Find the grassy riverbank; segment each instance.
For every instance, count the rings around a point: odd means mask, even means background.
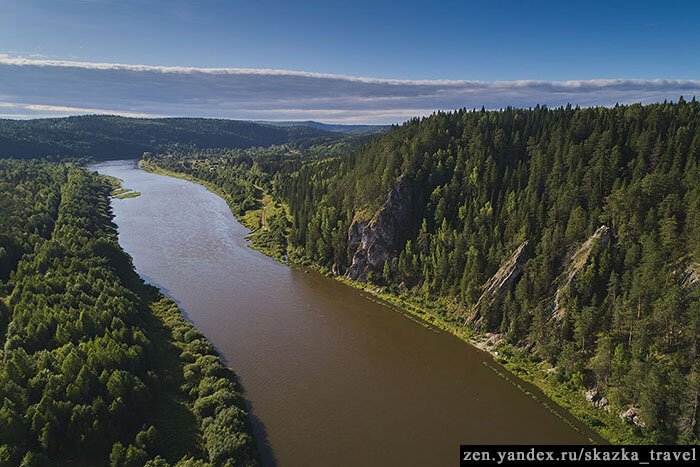
[[[566,412],[570,414],[605,440],[613,444],[643,444],[651,442],[642,436],[638,429],[622,420],[614,411],[610,413],[589,403],[585,399],[582,388],[574,387],[571,383],[559,381],[556,371],[544,361],[534,358],[532,353],[501,341],[500,336],[478,332],[461,321],[453,318],[456,313],[457,304],[434,298],[427,299],[421,295],[409,293],[397,294],[378,287],[340,277],[334,277],[342,282],[380,299],[423,326],[440,329],[481,350],[490,354],[493,358],[493,364],[485,361],[485,365],[510,382],[519,390],[540,403],[548,410],[578,431],[576,427],[559,412],[550,402],[535,395],[512,378],[498,369],[499,364],[518,378],[536,387],[548,398]],[[328,271],[319,271],[328,275]]]
[[[123,180],[119,179],[120,178],[104,175],[103,176],[108,182],[112,188],[110,195],[114,198],[118,199],[133,198],[137,197],[141,195],[141,193],[132,190],[128,188],[123,188]]]
[[[512,383],[518,390],[535,399],[551,412],[576,429],[575,425],[560,413],[568,412],[583,424],[593,430],[602,438],[613,444],[625,444],[650,443],[638,427],[628,424],[619,417],[615,408],[609,412],[586,401],[584,395],[584,388],[558,377],[557,372],[547,363],[536,358],[525,349],[513,346],[505,342],[500,335],[481,333],[466,325],[460,316],[458,303],[413,292],[398,293],[385,288],[350,280],[341,276],[333,276],[330,271],[307,262],[300,265],[317,271],[373,296],[381,300],[417,323],[428,328],[448,332],[461,340],[490,354],[493,358],[493,363],[485,361],[486,366]],[[252,242],[248,246],[283,262],[284,253],[265,242],[261,208],[236,217],[245,226],[254,232],[247,238]],[[208,190],[224,199],[231,205],[229,196],[218,187],[187,174],[165,170],[152,163],[142,162],[142,167],[150,172],[184,179],[204,185]],[[537,396],[517,381],[517,378],[539,389],[550,401]],[[274,202],[268,193],[263,192],[262,205],[270,207]]]
[[[151,173],[187,180],[201,185],[211,192],[224,199],[234,215],[240,223],[252,232],[245,238],[249,240],[248,246],[279,261],[284,262],[285,253],[273,242],[268,237],[264,219],[269,218],[277,214],[287,215],[286,207],[280,203],[276,203],[268,193],[263,192],[260,208],[246,211],[244,215],[240,216],[236,214],[231,196],[215,185],[185,173],[176,172],[164,169],[149,161],[141,160],[140,165],[143,169]]]

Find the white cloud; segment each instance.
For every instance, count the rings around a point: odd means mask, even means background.
[[[174,67],[83,62],[15,57],[0,54],[0,99],[16,107],[0,115],[54,116],[81,113],[110,113],[135,116],[173,115],[247,119],[316,119],[329,122],[378,123],[398,122],[414,116],[428,115],[436,109],[526,107],[542,104],[556,106],[568,104],[586,106],[641,102],[646,103],[700,95],[700,80],[648,79],[606,79],[553,82],[532,80],[487,82],[462,80],[408,80],[368,78],[272,69]]]
[[[99,62],[84,62],[48,59],[36,59],[32,57],[15,57],[0,53],[0,64],[22,66],[58,67],[100,70],[121,70],[166,73],[226,75],[292,76],[333,79],[370,83],[399,84],[411,84],[424,85],[437,84],[442,85],[467,83],[467,81],[443,80],[407,80],[354,77],[341,75],[308,72],[276,69],[228,68],[204,68],[177,66],[167,66],[135,65]]]
[[[68,113],[71,115],[86,114],[113,114],[118,113],[121,115],[131,117],[162,117],[162,115],[143,113],[130,112],[100,109],[63,106],[61,106],[31,104],[29,105],[24,105],[24,108],[30,110],[44,112],[52,112],[61,114]]]
[[[7,108],[12,109],[8,111],[0,110],[0,118],[25,118],[54,117],[70,115],[98,114],[109,115],[117,114],[129,117],[152,117],[152,118],[165,116],[163,115],[112,110],[106,109],[87,108],[77,107],[32,104],[5,102],[0,102],[0,109]],[[15,113],[22,110],[25,113]]]

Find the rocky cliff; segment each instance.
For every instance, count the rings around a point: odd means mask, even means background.
[[[692,289],[700,283],[700,264],[691,262],[690,261],[686,264],[682,274],[682,282],[683,286],[687,289]]]
[[[513,290],[524,269],[525,264],[532,257],[532,251],[527,240],[520,245],[506,262],[502,264],[498,271],[484,284],[482,293],[475,306],[473,307],[471,315],[468,319],[477,327],[482,327],[484,320],[495,321],[494,316],[500,314],[498,307],[506,296],[508,292]]]
[[[356,247],[351,266],[348,268],[347,275],[351,280],[365,281],[370,271],[381,272],[385,261],[389,260],[397,254],[397,248],[396,241],[397,233],[408,220],[411,200],[411,181],[403,175],[397,181],[382,208],[378,210],[370,221],[360,221],[356,218],[352,223],[348,232],[348,244]]]
[[[597,229],[595,233],[588,238],[583,244],[570,255],[564,265],[564,273],[557,281],[557,289],[553,300],[552,309],[552,315],[557,323],[561,322],[566,312],[565,308],[560,305],[560,295],[563,290],[570,285],[575,278],[590,264],[592,250],[595,243],[600,242],[601,248],[605,248],[611,239],[611,229],[604,225]]]

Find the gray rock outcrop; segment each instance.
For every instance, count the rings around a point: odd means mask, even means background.
[[[532,251],[527,240],[519,246],[511,256],[487,282],[483,287],[483,291],[481,295],[473,309],[472,314],[469,320],[477,327],[481,327],[484,320],[490,312],[494,311],[506,296],[508,292],[513,290],[524,269],[525,264],[532,257]]]
[[[636,407],[631,407],[624,412],[619,414],[619,417],[628,423],[638,425],[636,426],[644,427],[647,425],[641,418],[641,410]]]
[[[350,246],[357,245],[352,262],[347,272],[347,276],[351,279],[365,282],[370,271],[381,272],[385,261],[394,257],[397,253],[397,247],[396,243],[397,233],[409,220],[411,197],[411,181],[403,175],[397,181],[382,208],[378,210],[369,222],[365,221],[354,220],[348,231],[348,242]]]
[[[560,305],[560,295],[563,290],[570,285],[573,280],[590,264],[591,258],[591,252],[595,243],[599,241],[602,248],[605,248],[611,239],[611,229],[604,225],[597,229],[595,233],[588,238],[583,244],[570,255],[564,266],[564,274],[557,280],[558,284],[553,303],[552,315],[557,323],[561,322],[566,312],[565,308]]]
[[[608,399],[600,394],[597,388],[590,388],[592,389],[584,390],[584,394],[586,401],[597,407],[602,408],[608,412],[612,411],[611,410]]]
[[[682,282],[683,286],[687,289],[692,289],[700,283],[700,265],[696,263],[689,262],[686,266],[682,273]]]

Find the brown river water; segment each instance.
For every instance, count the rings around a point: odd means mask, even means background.
[[[459,444],[579,444],[601,439],[575,421],[576,430],[482,363],[496,366],[490,356],[447,333],[427,328],[359,291],[319,274],[285,266],[249,248],[244,237],[250,232],[235,220],[224,200],[192,182],[148,173],[138,168],[136,161],[117,161],[97,164],[91,169],[123,179],[125,187],[141,192],[141,197],[112,200],[121,245],[132,257],[138,274],[177,301],[186,317],[214,344],[228,366],[238,374],[246,394],[264,464],[284,466],[459,466]]]

